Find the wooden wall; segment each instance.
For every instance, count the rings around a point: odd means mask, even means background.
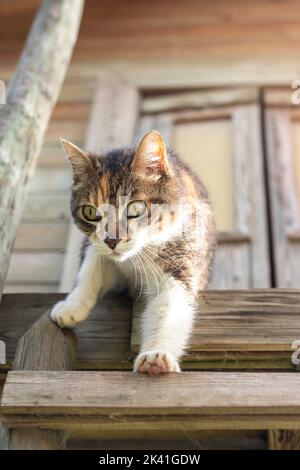
[[[155,0],[97,0],[87,0],[79,40],[74,57],[74,61],[133,60],[138,61],[148,59],[173,60],[188,59],[231,60],[234,56],[243,59],[271,56],[275,58],[280,54],[293,54],[299,50],[300,3],[296,0],[253,0],[249,3],[238,0]],[[40,0],[1,0],[0,15],[7,21],[1,22],[1,38],[0,49],[1,59],[14,63]]]

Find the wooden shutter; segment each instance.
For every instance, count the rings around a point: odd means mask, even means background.
[[[218,232],[218,246],[215,259],[214,276],[212,284],[213,288],[239,288],[266,287],[270,286],[268,239],[267,230],[260,112],[255,90],[224,90],[226,91],[173,93],[144,97],[142,104],[142,114],[136,136],[137,141],[147,131],[154,128],[160,131],[168,144],[172,146],[200,175],[208,187],[213,203],[216,216]]]
[[[291,99],[293,90],[265,90],[265,104],[266,144],[268,168],[269,193],[271,212],[271,225],[274,259],[274,280],[276,287],[300,287],[300,281],[300,161],[300,111],[299,106],[292,106]]]

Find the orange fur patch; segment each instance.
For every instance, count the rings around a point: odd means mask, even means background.
[[[100,187],[102,193],[102,197],[104,202],[108,202],[110,187],[109,182],[111,175],[109,171],[106,171],[101,178]]]

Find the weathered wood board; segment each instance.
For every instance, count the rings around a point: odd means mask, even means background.
[[[190,347],[183,359],[183,369],[263,369],[296,370],[299,366],[292,364],[292,343],[300,338],[300,293],[296,290],[268,289],[266,290],[227,291],[205,291],[199,298],[199,312],[195,325]],[[138,308],[134,315],[131,335],[132,308],[130,299],[120,296],[110,295],[98,304],[89,318],[75,329],[78,340],[77,357],[77,368],[92,369],[123,369],[132,367],[131,359],[138,348]],[[7,366],[2,366],[6,371],[13,358],[17,341],[36,320],[57,301],[63,298],[63,294],[8,294],[3,296],[1,307],[2,328],[0,338],[7,343]]]
[[[129,422],[137,428],[145,419],[149,426],[159,422],[165,428],[172,428],[175,420],[187,429],[230,429],[234,427],[241,429],[270,429],[276,427],[294,429],[300,429],[300,375],[287,373],[205,372],[187,372],[180,374],[172,374],[155,377],[127,372],[90,372],[47,371],[41,372],[14,371],[9,373],[4,388],[1,404],[4,422],[7,427],[20,428],[38,426],[42,428],[63,429],[72,429],[84,426],[89,429],[96,425],[108,424]]]

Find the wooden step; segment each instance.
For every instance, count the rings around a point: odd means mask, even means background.
[[[191,346],[183,362],[183,369],[255,369],[296,370],[299,366],[294,365],[291,359],[293,351],[292,346],[293,342],[300,339],[300,290],[262,289],[263,290],[213,291],[203,292],[199,297],[199,309],[193,332]],[[110,295],[97,305],[90,317],[74,330],[78,339],[77,356],[77,367],[81,369],[131,369],[133,353],[138,349],[137,332],[139,312],[137,307],[133,321],[133,332],[131,336],[132,312],[131,301],[126,297]],[[7,371],[14,356],[17,341],[43,313],[64,297],[60,294],[8,294],[3,296],[0,308],[0,320],[1,324],[0,339],[6,342],[7,356],[7,365],[1,366]]]
[[[181,425],[187,430],[220,429],[300,429],[300,375],[292,373],[200,372],[189,372],[153,377],[127,372],[103,372],[87,371],[81,372],[55,371],[49,372],[13,371],[8,374],[3,393],[1,404],[4,424],[9,428],[73,429],[114,429],[172,429]]]

